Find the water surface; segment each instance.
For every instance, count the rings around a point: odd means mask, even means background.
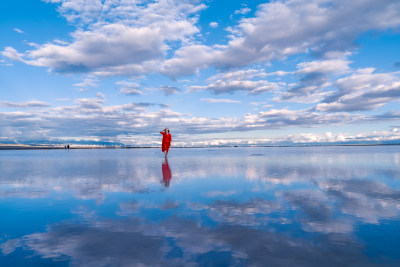
[[[181,149],[172,148],[167,162],[158,149],[37,150],[0,151],[0,266],[211,266],[400,266],[400,146],[380,146],[354,147],[243,148]]]

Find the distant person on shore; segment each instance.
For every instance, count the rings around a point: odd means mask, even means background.
[[[70,149],[70,145],[68,143],[67,145],[67,149],[69,150]]]
[[[160,132],[163,136],[162,141],[162,152],[166,153],[165,154],[165,156],[166,158],[170,147],[170,145],[172,140],[171,135],[168,128],[165,128],[164,130]]]

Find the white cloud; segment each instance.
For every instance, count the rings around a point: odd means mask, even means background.
[[[212,28],[216,28],[220,25],[216,22],[210,22],[209,26]]]
[[[162,65],[160,71],[163,74],[173,78],[176,78],[180,76],[191,75],[196,73],[202,68],[206,68],[212,59],[213,59],[212,50],[210,47],[203,45],[192,45],[183,47],[175,51],[174,57],[165,61]]]
[[[250,12],[251,10],[250,8],[244,7],[238,10],[234,10],[236,11],[233,13],[237,14],[241,14],[244,15]]]
[[[82,99],[77,99],[75,100],[75,104],[77,104],[81,112],[87,113],[89,109],[89,113],[90,112],[93,110],[101,110],[105,101],[103,98],[80,98]]]
[[[324,114],[307,110],[272,109],[254,114],[247,114],[241,118],[217,118],[197,117],[172,111],[166,105],[153,103],[135,103],[106,106],[104,96],[96,98],[83,98],[75,100],[75,105],[69,106],[52,107],[45,106],[24,112],[0,112],[1,125],[0,136],[9,136],[8,142],[22,142],[38,140],[98,140],[140,145],[157,145],[159,141],[158,136],[151,136],[155,128],[161,128],[170,125],[174,133],[179,133],[179,138],[175,139],[176,145],[188,146],[241,144],[245,145],[314,143],[357,142],[373,142],[377,143],[400,140],[400,131],[391,131],[369,132],[356,134],[344,133],[327,133],[323,134],[307,133],[270,138],[204,138],[199,136],[206,134],[230,131],[241,131],[275,129],[297,126],[306,127],[314,127],[319,125],[352,124],[360,122],[372,122],[385,120],[384,116],[367,117],[363,115],[342,113],[334,114]],[[158,111],[149,112],[148,107],[160,107]],[[399,113],[396,118],[400,118]]]
[[[82,88],[97,87],[98,85],[98,79],[91,77],[86,77],[81,83],[73,84],[73,86],[77,87]]]
[[[33,100],[30,101],[22,102],[20,102],[18,103],[6,101],[0,101],[0,107],[9,108],[38,108],[49,107],[50,105],[50,104],[45,102]]]
[[[44,1],[59,4],[58,11],[72,23],[80,25],[92,25],[95,23],[105,23],[110,20],[116,20],[128,24],[141,26],[156,22],[163,22],[176,19],[185,19],[192,14],[194,14],[206,7],[204,4],[197,4],[199,1],[185,0],[181,1],[169,0],[163,0],[145,3],[141,1],[122,0],[110,0],[106,1],[92,0],[85,1],[79,0],[46,0]]]
[[[231,67],[248,65],[255,62],[266,62],[309,51],[323,54],[328,58],[335,54],[344,53],[353,47],[353,43],[360,34],[369,30],[382,30],[400,27],[399,3],[394,0],[379,4],[372,0],[347,2],[343,0],[336,1],[320,0],[307,1],[291,0],[283,2],[272,2],[259,5],[254,17],[242,19],[236,27],[232,28],[233,38],[230,42],[210,47],[193,42],[194,35],[200,32],[195,25],[197,18],[195,14],[207,6],[193,1],[161,0],[157,2],[142,4],[136,2],[111,0],[103,2],[95,0],[88,1],[76,0],[47,1],[59,5],[59,12],[71,22],[80,27],[72,35],[73,41],[68,44],[49,43],[41,45],[36,49],[21,54],[9,46],[2,52],[4,56],[37,66],[47,67],[54,71],[65,72],[91,72],[100,75],[134,75],[155,72],[159,72],[174,78],[184,75],[191,75],[209,66]],[[171,59],[166,57],[171,48],[168,42],[181,42]],[[245,7],[235,12],[243,14],[250,11]],[[328,65],[333,68],[333,61]],[[303,71],[308,71],[305,65]],[[317,66],[306,66],[312,68]]]
[[[211,91],[217,94],[232,93],[236,91],[244,91],[250,94],[255,95],[270,91],[276,90],[280,89],[281,84],[269,82],[265,80],[249,80],[255,78],[261,78],[267,76],[262,70],[250,69],[248,70],[242,70],[223,73],[218,74],[211,77],[205,81],[210,84],[203,86],[190,86],[189,92],[205,90]]]
[[[282,59],[294,54],[306,52],[311,49],[314,53],[330,53],[336,51],[347,51],[353,47],[353,43],[360,34],[369,30],[381,30],[400,27],[400,4],[395,0],[386,2],[384,5],[373,0],[348,2],[344,0],[334,1],[326,1],[318,0],[308,1],[291,0],[282,2],[272,2],[260,5],[254,18],[243,18],[234,31],[238,34],[222,49],[215,52],[215,65],[235,67],[258,62],[267,62]]]
[[[346,111],[346,112],[366,110],[372,110],[383,106],[390,102],[400,100],[400,72],[384,73],[374,73],[374,69],[368,68],[370,69],[361,69],[357,71],[350,76],[339,79],[335,82],[335,85],[338,89],[338,91],[332,94],[321,103],[316,106],[316,109],[320,111],[335,112]]]
[[[218,80],[228,81],[231,80],[240,80],[251,79],[257,77],[264,77],[268,75],[262,70],[256,69],[248,69],[246,70],[241,70],[226,72],[217,74],[208,78],[206,81],[208,82],[212,82]]]
[[[370,132],[360,132],[356,134],[343,132],[337,133],[328,132],[321,134],[309,133],[305,133],[294,135],[288,135],[286,138],[294,143],[344,143],[373,142],[378,143],[383,141],[400,140],[400,133],[396,131],[374,131]]]
[[[96,96],[101,99],[105,99],[105,95],[104,94],[100,92],[96,92]]]
[[[251,94],[256,95],[275,90],[279,89],[281,87],[275,83],[271,83],[267,81],[227,81],[227,82],[219,80],[214,83],[210,84],[206,86],[191,86],[189,92],[199,91],[204,90],[208,90],[213,92],[216,94],[232,93],[236,91],[245,91]]]
[[[276,139],[258,139],[240,138],[233,140],[226,138],[205,140],[196,135],[239,131],[243,133],[254,130],[287,129],[291,127],[316,127],[330,125],[340,125],[392,120],[400,118],[400,113],[392,112],[375,115],[369,115],[341,112],[329,113],[321,112],[313,108],[296,110],[288,108],[267,109],[271,107],[264,102],[253,103],[259,105],[265,105],[266,110],[256,113],[249,113],[237,118],[210,118],[172,111],[169,106],[162,103],[132,103],[117,105],[106,105],[106,99],[102,93],[98,93],[96,98],[80,98],[75,100],[71,106],[65,103],[61,106],[51,107],[48,103],[37,101],[29,101],[16,103],[5,101],[0,101],[0,107],[6,108],[29,109],[16,111],[0,112],[1,129],[0,136],[9,136],[8,140],[23,142],[35,140],[80,139],[106,140],[114,142],[139,143],[145,145],[157,143],[157,137],[143,138],[154,133],[154,128],[161,128],[169,124],[173,131],[180,134],[180,145],[200,144],[260,144],[282,142],[296,143],[319,142],[356,142],[360,141],[380,142],[400,139],[399,131],[377,132],[357,135],[345,134],[310,134],[306,132],[300,135],[291,135]],[[200,100],[210,103],[240,103],[240,101],[223,98],[204,98]],[[131,87],[133,91],[139,85],[133,82],[121,81],[118,85]],[[187,133],[191,136],[188,140]],[[148,111],[149,108],[156,111]],[[192,137],[193,133],[198,137]]]
[[[161,86],[160,89],[166,96],[173,95],[173,94],[177,94],[179,91],[180,90],[176,87],[172,86]]]
[[[330,74],[339,74],[348,72],[350,69],[349,64],[352,63],[351,61],[344,59],[339,58],[337,59],[317,60],[315,61],[299,63],[296,68],[300,69],[296,72],[299,74],[319,73]]]
[[[204,4],[189,0],[182,1],[164,0],[144,4],[128,1],[111,0],[107,1],[98,1],[66,0],[56,1],[46,0],[59,5],[59,12],[79,28],[72,34],[73,40],[70,44],[49,43],[40,45],[37,49],[20,54],[14,49],[6,48],[2,53],[7,57],[37,66],[47,67],[54,71],[65,72],[90,72],[100,75],[133,75],[159,72],[173,78],[197,73],[201,69],[211,66],[224,67],[240,67],[259,62],[267,63],[273,60],[279,60],[298,53],[311,52],[332,59],[334,55],[343,55],[354,47],[353,43],[364,31],[375,30],[397,29],[400,25],[400,4],[395,0],[388,0],[384,5],[371,0],[349,2],[344,0],[335,1],[321,0],[306,1],[292,0],[281,2],[271,2],[259,5],[254,17],[243,18],[236,27],[231,28],[231,41],[211,47],[201,44],[194,36],[200,32],[196,25],[197,19],[196,13],[205,8]],[[308,71],[318,66],[303,66],[304,71]],[[174,42],[173,56],[168,56],[171,51],[170,42]],[[245,7],[235,13],[246,13],[250,10]],[[334,62],[330,62],[328,67],[334,67]],[[320,66],[320,71],[324,71],[324,66]],[[212,21],[210,26],[217,26]]]
[[[119,141],[123,140],[129,144],[134,141],[130,136],[144,136],[154,133],[154,129],[173,124],[173,130],[183,135],[188,134],[216,133],[230,131],[242,131],[280,128],[294,126],[314,126],[320,124],[326,125],[338,123],[347,123],[359,121],[365,121],[366,117],[360,116],[339,114],[335,115],[325,115],[305,110],[301,111],[283,110],[271,110],[254,114],[248,114],[241,118],[217,118],[197,117],[172,111],[162,104],[136,103],[106,106],[104,97],[96,98],[83,98],[75,100],[75,105],[71,106],[49,107],[38,108],[28,112],[1,112],[0,116],[2,123],[3,131],[13,132],[12,136],[21,142],[29,140],[35,140],[36,136],[40,140],[55,140],[59,138],[75,138],[100,140]],[[146,109],[158,105],[160,110],[151,112]],[[154,137],[154,143],[158,140]]]
[[[1,53],[3,56],[9,58],[13,60],[20,61],[25,61],[22,58],[23,54],[19,53],[18,52],[18,51],[11,47],[6,47]]]
[[[120,91],[121,94],[130,95],[140,95],[144,93],[139,89],[140,87],[140,85],[134,82],[124,81],[118,81],[120,82],[116,82],[116,84],[121,86]]]
[[[135,88],[129,88],[125,87],[120,89],[120,93],[126,95],[140,95],[144,93],[140,90]]]
[[[332,76],[336,76],[350,72],[350,68],[349,65],[351,62],[345,59],[329,59],[327,60],[320,60],[309,62],[304,62],[297,65],[298,70],[295,75],[300,75],[300,79],[294,86],[290,86],[288,90],[281,95],[280,101],[291,101],[305,103],[317,103],[333,93],[332,88],[328,88],[332,85],[331,79]]]
[[[226,67],[240,67],[260,62],[267,63],[273,60],[280,60],[292,55],[311,51],[331,60],[335,55],[341,57],[354,47],[353,42],[364,32],[370,30],[381,30],[400,27],[400,23],[398,19],[400,10],[399,3],[393,0],[383,6],[373,1],[357,1],[349,3],[343,0],[333,2],[316,0],[307,2],[295,0],[282,2],[273,2],[259,5],[255,17],[242,19],[237,27],[231,28],[232,40],[225,45],[221,44],[213,47],[203,47],[201,58],[194,58],[191,62],[191,71],[187,70],[184,75],[196,73],[197,69],[209,66]],[[189,61],[185,57],[191,57],[193,53],[180,53],[178,57],[180,62]],[[333,67],[335,62],[330,62],[328,67]],[[344,66],[348,62],[337,62]],[[191,49],[190,46],[181,49]],[[178,70],[176,74],[183,74]]]
[[[170,49],[167,42],[184,42],[192,35],[199,32],[195,24],[196,18],[192,15],[204,8],[202,4],[198,5],[191,1],[172,1],[162,0],[157,2],[144,4],[112,0],[103,2],[95,0],[88,1],[74,0],[47,1],[60,4],[59,12],[79,28],[71,34],[73,39],[71,43],[63,44],[56,41],[44,44],[33,50],[27,51],[22,55],[12,48],[7,48],[1,53],[5,56],[18,61],[24,58],[24,62],[36,66],[48,67],[51,71],[62,72],[88,72],[106,75],[134,75],[156,71]]]
[[[75,41],[69,45],[65,46],[53,44],[47,44],[43,45],[39,48],[28,53],[28,57],[32,59],[26,63],[38,66],[47,67],[54,71],[61,72],[87,72],[101,70],[105,67],[110,66],[122,66],[130,64],[138,64],[150,60],[154,60],[163,56],[166,48],[164,44],[159,30],[148,27],[140,28],[131,28],[124,25],[116,24],[109,24],[95,31],[76,31],[73,35]]]
[[[260,5],[254,17],[242,19],[238,26],[230,29],[232,39],[226,44],[221,44],[210,47],[191,45],[181,48],[168,63],[165,68],[173,67],[170,72],[162,72],[172,77],[197,73],[199,69],[214,66],[224,68],[242,67],[255,63],[268,63],[274,60],[281,60],[296,54],[313,52],[313,55],[321,56],[329,61],[320,61],[326,65],[317,67],[316,65],[298,66],[306,72],[314,69],[324,72],[336,70],[344,71],[349,62],[341,58],[348,56],[348,51],[354,48],[354,42],[364,31],[400,28],[400,4],[394,0],[384,5],[378,4],[372,0],[366,1],[358,1],[349,3],[343,0],[331,2],[318,0],[308,1],[291,0],[283,2],[272,2]],[[200,51],[201,57],[192,56]],[[186,53],[181,51],[191,51]]]
[[[267,104],[267,102],[250,102],[249,104],[253,106],[258,106]]]
[[[254,16],[241,19],[237,25],[227,29],[230,35],[227,42],[212,46],[204,45],[197,23],[205,6],[196,0],[164,0],[147,2],[126,0],[45,0],[58,6],[59,12],[76,28],[68,41],[56,39],[47,43],[35,44],[22,54],[9,45],[1,52],[3,57],[62,73],[71,72],[87,73],[83,81],[73,85],[82,88],[95,87],[100,80],[98,76],[127,76],[132,80],[142,74],[159,73],[175,79],[185,75],[199,74],[195,79],[184,83],[188,92],[207,91],[217,94],[248,94],[262,112],[245,114],[240,118],[210,118],[175,112],[165,104],[129,103],[118,105],[106,105],[105,97],[100,92],[95,99],[77,99],[74,105],[52,108],[48,104],[31,101],[16,103],[5,101],[0,102],[2,108],[35,108],[34,112],[8,112],[0,114],[5,119],[4,128],[15,132],[18,138],[22,137],[27,124],[38,131],[38,136],[44,139],[50,136],[60,136],[64,129],[71,137],[83,133],[75,127],[67,129],[53,120],[60,117],[68,126],[72,120],[81,127],[90,126],[90,136],[128,139],[134,134],[151,134],[151,123],[174,125],[183,133],[191,132],[195,133],[275,129],[294,126],[305,127],[383,120],[398,119],[400,115],[397,111],[371,115],[354,113],[360,111],[369,111],[384,107],[387,103],[400,100],[400,81],[399,72],[377,73],[372,68],[355,70],[351,69],[354,42],[363,32],[372,31],[397,30],[400,24],[400,5],[398,1],[390,0],[380,3],[370,0],[357,1],[303,0],[274,1],[259,5]],[[131,81],[116,82],[120,95],[142,95],[151,91],[163,92],[166,96],[180,93],[178,87],[153,83],[150,88],[142,88],[141,84]],[[300,57],[295,58],[297,66],[294,70],[289,66],[282,71],[268,64],[298,53],[305,53],[312,59],[298,64]],[[282,108],[282,103],[273,105],[277,109],[271,109],[273,102],[269,99],[256,98],[259,94],[274,95],[273,101],[302,103],[314,105],[298,105],[294,108]],[[198,93],[200,100],[210,103],[237,103],[241,101],[223,98],[208,98]],[[298,139],[323,141],[325,137],[305,134]],[[204,75],[215,70],[217,74],[203,81]],[[251,10],[244,8],[235,13],[243,15]],[[147,107],[162,109],[154,112],[146,112]],[[217,22],[210,22],[209,27],[218,26]],[[131,121],[136,127],[129,127]]]
[[[22,34],[25,33],[21,30],[17,28],[14,28],[14,32],[15,31],[18,33]]]
[[[203,98],[199,100],[201,100],[201,101],[209,103],[241,103],[241,101],[229,99],[225,99],[209,98]]]
[[[317,127],[321,125],[328,125],[347,124],[366,121],[373,120],[373,117],[368,117],[361,114],[338,113],[326,114],[315,111],[312,108],[300,110],[292,110],[285,108],[281,109],[271,109],[267,111],[262,111],[256,114],[249,114],[245,116],[246,123],[255,127],[268,128],[278,128],[294,126],[311,127]]]

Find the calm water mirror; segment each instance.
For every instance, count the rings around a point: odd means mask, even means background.
[[[138,265],[149,266],[400,266],[400,146],[346,147],[244,148],[172,149],[167,161],[158,149],[38,150],[0,151],[0,266],[134,266]]]

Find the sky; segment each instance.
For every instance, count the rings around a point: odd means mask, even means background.
[[[77,141],[81,142],[118,143],[136,146],[159,145],[161,137],[160,131],[166,127],[170,129],[175,146],[293,144],[315,144],[400,142],[400,2],[396,0],[290,0],[282,1],[160,0],[16,0],[3,2],[0,13],[0,143],[61,143]]]

